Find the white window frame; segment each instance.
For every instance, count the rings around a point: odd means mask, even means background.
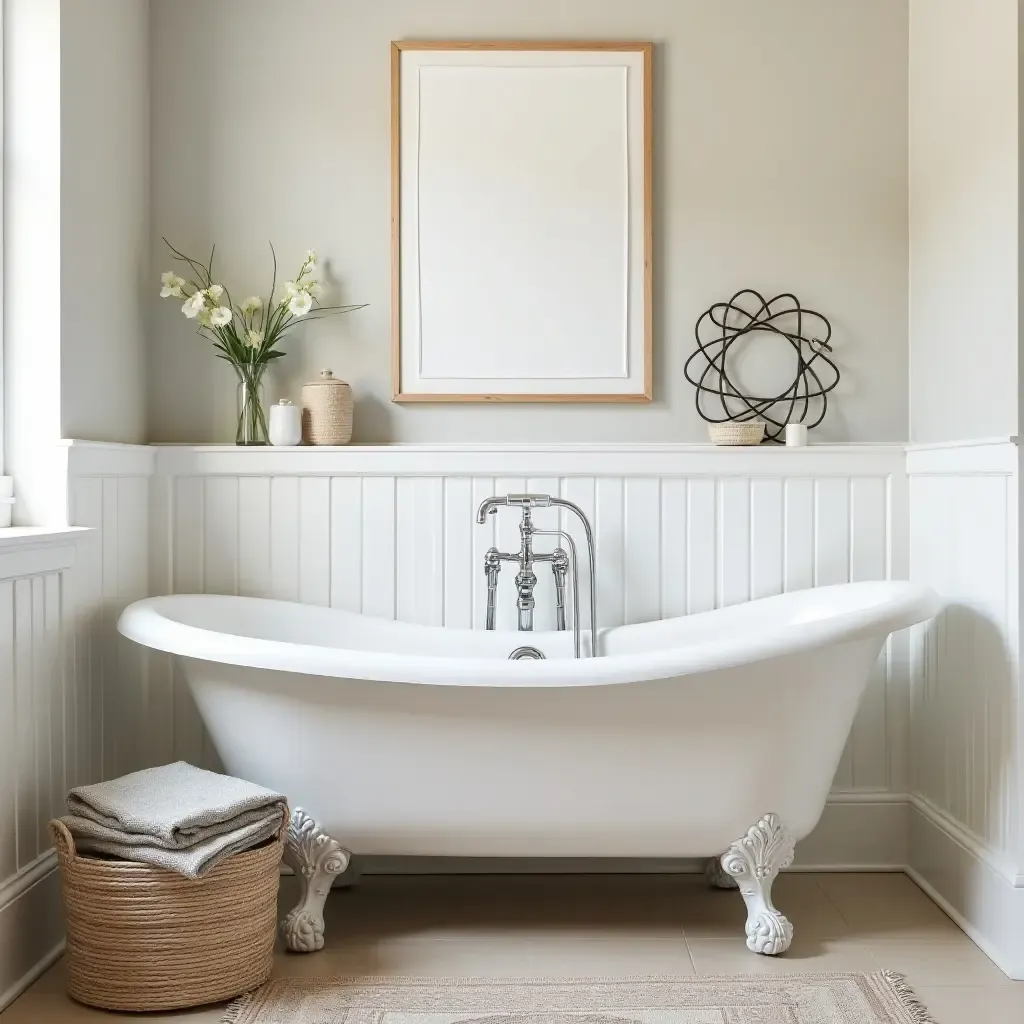
[[[4,133],[4,14],[5,4],[0,1],[0,474],[3,474],[6,454],[6,410],[5,406],[4,345],[4,217],[5,213],[4,186],[4,162],[5,158]],[[10,527],[13,508],[13,481],[11,477],[0,475],[0,528]]]

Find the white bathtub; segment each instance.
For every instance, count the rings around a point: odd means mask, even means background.
[[[571,633],[507,633],[424,627],[277,601],[208,595],[179,595],[141,600],[124,611],[119,631],[141,644],[177,655],[226,771],[281,791],[316,817],[297,816],[290,859],[321,880],[348,865],[345,850],[361,854],[557,857],[686,857],[737,853],[722,863],[749,897],[748,944],[762,952],[781,952],[792,934],[771,916],[770,878],[791,859],[793,842],[807,836],[819,819],[865,684],[888,633],[934,616],[940,605],[934,593],[915,584],[878,582],[819,588],[686,617],[602,630],[598,658],[572,659]],[[288,936],[293,945],[322,943],[322,921],[312,892],[301,909],[313,934]],[[525,642],[540,648],[547,661],[508,661],[509,652]]]

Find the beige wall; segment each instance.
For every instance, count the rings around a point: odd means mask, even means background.
[[[910,63],[910,300],[911,438],[916,441],[950,440],[1016,434],[1018,427],[1019,261],[1018,0],[911,0]]]
[[[228,284],[241,292],[268,286],[268,238],[288,266],[310,245],[330,257],[347,301],[367,301],[371,307],[348,318],[311,325],[293,339],[270,396],[291,395],[323,365],[353,382],[357,392],[356,440],[618,440],[706,440],[683,370],[699,312],[742,286],[792,291],[833,319],[845,378],[818,439],[901,440],[907,436],[906,3],[889,0],[828,3],[811,0],[520,0],[516,4],[406,0],[154,0],[152,7],[152,282],[167,264],[159,236],[200,254],[216,240]],[[656,41],[655,145],[656,401],[645,407],[397,407],[389,401],[389,40],[406,37],[632,38]],[[231,439],[234,401],[232,373],[192,333],[174,305],[152,298],[148,433],[153,441]]]
[[[145,439],[145,343],[147,302],[151,289],[146,273],[149,232],[149,105],[148,0],[63,0],[61,11],[61,428],[63,436],[108,441],[138,442]]]

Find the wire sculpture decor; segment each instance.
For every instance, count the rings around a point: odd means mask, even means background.
[[[782,443],[787,423],[805,423],[810,429],[821,424],[827,410],[827,395],[839,384],[839,369],[830,357],[832,329],[827,317],[815,311],[802,307],[795,295],[786,292],[767,300],[754,289],[742,289],[725,302],[715,303],[699,317],[695,326],[696,350],[688,358],[684,367],[685,378],[695,386],[695,407],[702,419],[709,423],[765,421],[765,441]],[[728,366],[731,350],[739,341],[757,333],[774,334],[789,341],[795,357],[795,375],[791,384],[780,394],[765,396],[744,394],[730,376]],[[721,415],[707,412],[706,403],[716,399],[721,407]]]

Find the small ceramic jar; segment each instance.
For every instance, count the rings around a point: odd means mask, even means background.
[[[787,446],[806,446],[808,443],[808,429],[806,425],[801,423],[788,423],[785,429],[785,442]]]
[[[302,436],[305,443],[315,445],[343,445],[348,443],[352,437],[353,399],[351,389],[347,382],[334,378],[331,369],[323,369],[320,374],[321,379],[305,384],[302,390]]]
[[[292,404],[288,399],[282,399],[277,403],[271,406],[268,430],[270,443],[276,446],[291,446],[298,445],[302,438],[301,418],[300,409]]]

